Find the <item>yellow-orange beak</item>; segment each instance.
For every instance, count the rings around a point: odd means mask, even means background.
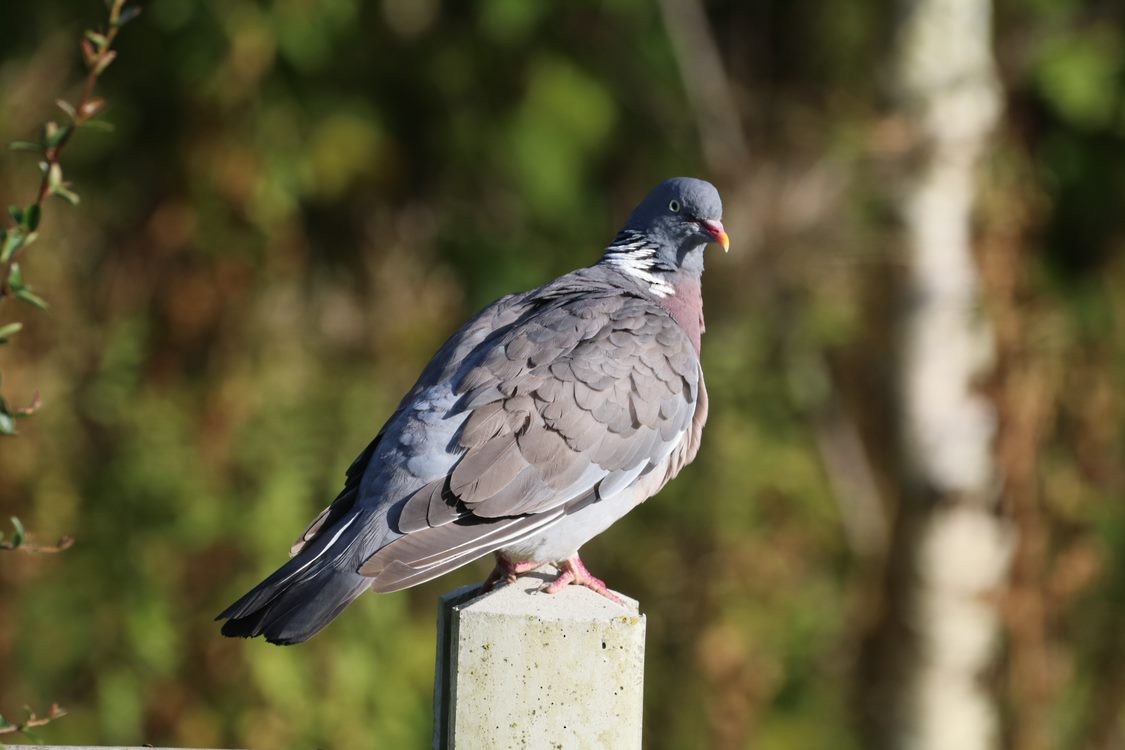
[[[716,220],[701,220],[701,225],[713,239],[716,242],[723,248],[724,252],[728,252],[730,243],[729,238],[721,222]]]

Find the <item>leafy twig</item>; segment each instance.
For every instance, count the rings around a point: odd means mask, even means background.
[[[33,553],[47,553],[52,554],[66,550],[73,545],[74,539],[70,536],[63,536],[53,545],[36,544],[27,541],[27,535],[19,518],[12,516],[10,518],[14,531],[9,539],[5,540],[4,533],[0,531],[0,550],[17,550]]]
[[[110,124],[94,119],[104,108],[106,102],[93,94],[97,81],[117,56],[112,46],[120,29],[139,14],[141,8],[134,6],[125,7],[127,0],[109,0],[108,27],[103,31],[86,31],[81,43],[82,56],[88,70],[78,104],[73,104],[63,99],[56,102],[67,118],[62,124],[53,120],[46,123],[39,142],[18,141],[11,144],[12,149],[32,152],[39,155],[40,183],[34,201],[26,207],[15,205],[9,206],[9,220],[0,230],[0,303],[12,296],[40,309],[46,309],[46,302],[27,285],[17,259],[22,252],[36,240],[45,202],[49,196],[55,195],[73,205],[79,203],[79,197],[64,179],[60,159],[63,150],[79,128],[108,128]],[[15,435],[14,418],[30,415],[38,405],[38,395],[32,407],[12,410],[0,397],[0,435]],[[23,328],[21,322],[0,323],[0,344],[4,344]]]
[[[23,707],[29,716],[21,722],[13,723],[0,714],[0,735],[19,733],[32,740],[38,742],[37,737],[30,730],[44,726],[59,718],[66,715],[67,711],[55,703],[52,703],[46,715],[41,717],[36,715],[28,706]]]
[[[56,194],[73,203],[77,203],[77,197],[60,190],[61,172],[58,168],[59,156],[75,130],[86,124],[104,108],[105,100],[93,96],[94,88],[99,77],[113,61],[117,54],[112,45],[121,27],[139,13],[139,7],[124,8],[126,0],[112,0],[108,29],[104,32],[87,31],[81,43],[83,57],[89,72],[85,80],[81,98],[76,106],[62,99],[57,101],[57,105],[70,119],[70,125],[59,126],[53,122],[48,123],[44,139],[46,165],[36,200],[36,205],[42,204],[49,195]]]

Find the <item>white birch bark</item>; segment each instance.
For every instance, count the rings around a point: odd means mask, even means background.
[[[991,55],[991,6],[989,0],[905,0],[898,42],[897,77],[899,102],[919,145],[901,200],[910,283],[903,316],[903,347],[900,372],[904,449],[913,485],[907,494],[908,512],[921,514],[921,530],[915,559],[916,587],[911,593],[910,622],[916,639],[894,745],[915,750],[980,750],[999,746],[998,711],[981,681],[993,659],[1000,627],[995,595],[1005,582],[1011,550],[1010,532],[995,511],[998,494],[993,456],[996,410],[973,386],[989,363],[995,345],[978,300],[978,274],[972,251],[972,210],[976,199],[977,165],[1001,106]]]

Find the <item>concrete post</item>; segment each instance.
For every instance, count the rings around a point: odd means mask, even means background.
[[[487,594],[477,596],[477,586],[462,587],[443,596],[439,605],[437,663],[435,673],[435,725],[432,745],[438,750],[483,748],[640,749],[641,739],[645,621],[635,601],[624,597],[625,608],[583,587],[570,585],[554,596],[538,591],[550,577],[538,570]]]

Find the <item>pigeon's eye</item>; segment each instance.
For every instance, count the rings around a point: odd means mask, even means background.
[[[674,213],[678,213],[681,208],[681,204],[676,200],[674,199],[670,201],[668,206],[669,210]]]

